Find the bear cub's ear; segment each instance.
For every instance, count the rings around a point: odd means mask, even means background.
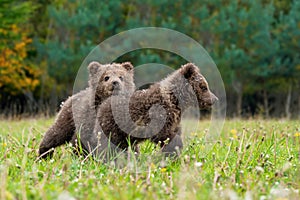
[[[87,66],[90,75],[96,74],[99,69],[101,66],[101,64],[99,62],[93,61],[88,65],[88,68]]]
[[[121,64],[123,68],[124,67],[127,71],[132,71],[134,67],[133,66],[130,62],[125,62]]]
[[[199,72],[199,68],[195,65],[192,63],[188,63],[184,65],[181,68],[181,72],[186,79],[189,79],[195,72]]]

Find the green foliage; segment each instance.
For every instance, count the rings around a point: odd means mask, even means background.
[[[279,76],[288,77],[294,79],[299,79],[300,71],[299,62],[300,64],[300,6],[300,2],[294,0],[289,11],[287,14],[280,13],[280,14],[276,28],[274,31],[280,44],[280,48],[277,52],[277,59],[274,65],[280,70]]]
[[[247,86],[253,79],[266,78],[273,74],[271,64],[268,60],[275,56],[278,45],[277,41],[272,38],[271,34],[273,19],[273,15],[274,9],[272,5],[264,5],[260,2],[254,1],[242,3],[236,1],[232,1],[221,8],[212,21],[211,32],[215,34],[218,39],[214,44],[213,51],[218,52],[216,62],[220,61],[220,67],[223,72],[231,77],[231,83],[239,82],[243,85]]]
[[[26,20],[28,19],[34,8],[34,6],[29,2],[22,2],[17,0],[13,1],[7,0],[1,0],[0,14],[0,18],[1,22],[0,27],[2,29],[8,29],[14,24],[20,24]]]
[[[37,98],[46,103],[50,95],[55,90],[58,101],[63,99],[72,92],[73,81],[83,60],[95,46],[111,36],[129,29],[151,26],[170,28],[188,35],[203,45],[216,63],[222,75],[227,91],[243,96],[249,96],[260,93],[265,90],[271,93],[278,92],[276,88],[283,88],[281,92],[287,93],[283,86],[293,84],[299,87],[300,65],[299,45],[300,37],[300,10],[299,1],[262,0],[250,1],[204,0],[175,1],[160,0],[132,1],[108,0],[100,1],[96,0],[76,1],[58,0],[54,1],[46,0],[14,1],[1,0],[0,15],[1,24],[0,29],[0,49],[8,48],[12,49],[15,44],[21,42],[21,33],[13,34],[11,28],[14,23],[29,40],[24,49],[26,53],[22,59],[26,65],[31,62],[30,70],[38,66],[43,76],[37,85],[29,90],[38,87]],[[131,61],[135,66],[152,62],[178,67],[185,62],[181,57],[162,51],[148,49],[131,52],[118,58],[117,61]],[[300,88],[293,87],[293,94]],[[229,100],[237,98],[229,94]],[[102,52],[104,56],[108,52]],[[51,90],[51,86],[56,88]],[[127,45],[131,45],[129,41]]]
[[[46,42],[40,41],[36,43],[37,49],[40,56],[47,60],[48,67],[47,68],[49,75],[55,79],[59,85],[66,85],[70,89],[72,85],[78,69],[85,56],[95,47],[95,45],[109,36],[115,34],[115,28],[121,21],[120,17],[122,13],[118,5],[120,1],[105,1],[107,2],[92,0],[87,1],[71,2],[68,1],[64,2],[58,1],[49,5],[47,10],[49,17],[49,22],[51,26],[48,31],[47,40]]]

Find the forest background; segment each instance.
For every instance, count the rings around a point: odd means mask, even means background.
[[[102,0],[69,1],[65,0],[32,0],[28,1],[16,0],[0,0],[0,115],[5,117],[41,115],[52,115],[57,112],[60,102],[72,95],[74,80],[81,64],[86,55],[97,45],[109,37],[126,30],[143,27],[163,27],[178,31],[187,35],[199,42],[208,52],[216,64],[222,76],[225,86],[227,98],[227,116],[233,117],[300,118],[300,1],[278,0],[256,0],[252,1],[238,0],[190,0],[182,1],[150,0],[140,1]],[[180,57],[169,52],[150,49],[144,49],[131,52],[120,57],[117,61],[131,61],[136,66],[147,63],[159,63],[174,67],[178,67],[186,62]]]

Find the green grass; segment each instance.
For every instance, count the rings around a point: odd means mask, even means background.
[[[300,121],[248,121],[230,120],[226,121],[222,132],[216,143],[208,149],[204,139],[210,121],[203,121],[195,131],[186,135],[185,145],[182,155],[177,161],[155,162],[144,158],[151,158],[141,156],[141,162],[135,167],[126,166],[119,168],[113,167],[94,160],[76,156],[72,152],[72,147],[65,145],[56,149],[53,159],[49,160],[37,160],[37,150],[43,134],[52,123],[53,119],[32,119],[17,121],[0,121],[0,199],[55,199],[65,197],[79,199],[223,199],[233,199],[237,197],[241,199],[298,199],[300,195]],[[155,155],[154,148],[148,142],[141,146],[141,151],[150,155]],[[193,123],[189,123],[188,127],[193,127]]]

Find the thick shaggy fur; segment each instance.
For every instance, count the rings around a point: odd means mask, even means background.
[[[97,62],[91,62],[88,67],[89,75],[89,86],[84,90],[68,98],[61,108],[54,123],[47,131],[44,136],[39,148],[39,155],[44,158],[48,156],[52,156],[53,150],[56,147],[71,141],[75,146],[77,138],[76,132],[80,134],[80,141],[84,150],[89,150],[89,142],[93,137],[91,135],[95,126],[96,112],[97,107],[107,98],[113,95],[116,95],[125,91],[131,93],[136,89],[133,80],[133,66],[128,62],[120,64],[116,63],[102,65]]]
[[[200,109],[206,109],[211,107],[214,102],[218,100],[216,96],[210,91],[206,80],[200,73],[198,67],[189,62],[160,82],[154,84],[148,89],[136,91],[132,95],[121,95],[113,96],[105,100],[99,107],[97,111],[97,119],[94,133],[100,132],[110,139],[111,143],[124,150],[128,149],[129,145],[136,149],[139,142],[149,139],[156,144],[160,143],[162,148],[162,152],[168,155],[177,155],[180,151],[183,145],[181,137],[181,131],[180,124],[181,116],[185,109],[191,106],[199,106]]]

